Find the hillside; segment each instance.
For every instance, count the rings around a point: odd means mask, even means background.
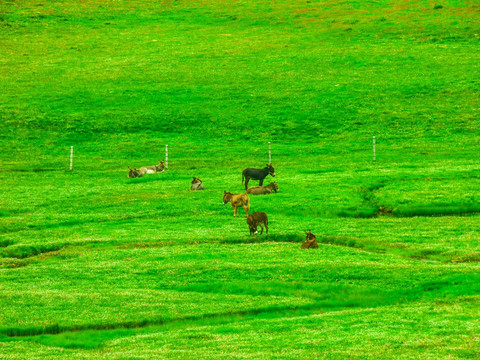
[[[225,359],[235,358],[290,359],[468,359],[479,355],[480,251],[478,225],[480,209],[480,120],[479,116],[480,6],[474,1],[262,1],[32,1],[0,1],[0,310],[0,359]],[[223,192],[243,193],[242,169],[266,166],[270,141],[276,177],[267,176],[265,184],[276,180],[280,192],[250,197],[251,212],[265,211],[269,219],[269,234],[251,237],[244,217],[233,218],[230,204],[222,205]],[[169,149],[167,171],[128,179],[128,167],[139,168],[165,159],[165,144]],[[316,235],[320,248],[305,251],[300,248],[308,229]],[[189,191],[192,176],[202,178],[205,191]],[[69,171],[71,145],[74,149],[73,171]],[[376,137],[376,162],[373,158],[372,136]]]

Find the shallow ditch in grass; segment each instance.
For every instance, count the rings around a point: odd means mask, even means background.
[[[388,292],[376,289],[363,289],[356,287],[349,294],[336,291],[336,286],[329,290],[330,297],[321,301],[298,306],[290,305],[272,305],[267,307],[247,310],[231,311],[223,313],[210,313],[169,319],[160,317],[127,322],[96,324],[86,324],[66,326],[56,323],[42,326],[18,327],[6,327],[0,328],[0,341],[23,341],[28,340],[38,342],[46,345],[70,348],[83,348],[87,349],[96,348],[106,341],[117,338],[147,332],[154,328],[165,329],[197,324],[214,324],[231,323],[232,321],[259,318],[276,318],[323,313],[355,308],[374,307],[397,304],[411,298],[409,294],[405,292],[398,293]],[[342,294],[347,295],[347,300],[341,301]]]
[[[378,183],[371,184],[367,186],[360,186],[357,191],[362,200],[362,205],[358,207],[352,207],[340,210],[335,214],[340,217],[363,218],[375,218],[381,216],[388,216],[401,218],[406,217],[431,217],[454,216],[470,216],[480,214],[480,204],[474,203],[429,204],[425,204],[402,206],[393,206],[382,202],[374,192],[389,185],[387,181],[381,181]],[[442,181],[447,178],[429,178],[425,179],[421,178],[414,178],[412,179],[398,179],[389,181],[429,181],[433,180]]]
[[[24,259],[36,256],[47,253],[59,251],[65,247],[65,245],[55,244],[49,244],[47,245],[17,245],[6,248],[0,252],[0,257],[7,258]]]
[[[135,322],[111,323],[93,325],[85,324],[74,326],[63,326],[58,323],[42,326],[24,328],[16,327],[0,328],[0,342],[15,341],[31,341],[45,345],[66,348],[72,348],[93,349],[101,346],[104,342],[128,336],[133,336],[154,331],[166,331],[195,326],[215,325],[263,318],[267,319],[295,317],[353,309],[373,308],[422,301],[452,303],[469,295],[477,295],[480,290],[480,275],[472,277],[465,275],[453,275],[439,279],[419,284],[411,289],[400,291],[386,291],[379,289],[363,289],[369,292],[366,297],[362,297],[362,288],[355,287],[361,293],[351,292],[349,301],[343,303],[338,301],[340,293],[328,300],[299,306],[277,306],[239,311],[232,311],[224,313],[214,313],[178,318],[166,319],[162,318],[142,319]],[[338,289],[334,286],[329,289],[331,294],[336,293]]]

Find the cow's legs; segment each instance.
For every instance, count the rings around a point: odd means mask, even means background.
[[[265,179],[260,179],[259,182],[259,186],[263,186],[263,180]]]
[[[245,178],[245,188],[247,191],[248,188],[248,184],[250,179],[247,175]]]
[[[236,209],[234,205],[232,204],[233,213],[233,217],[235,217],[235,215]]]
[[[259,224],[261,228],[261,232],[260,235],[263,234],[263,228],[262,224]]]

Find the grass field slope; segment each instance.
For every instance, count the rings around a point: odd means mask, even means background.
[[[479,359],[480,352],[480,3],[466,0],[372,1],[279,1],[2,0],[0,10],[0,359]],[[243,193],[242,169],[266,167],[269,141],[276,178],[268,176],[264,182],[277,181],[279,193],[250,196],[250,213],[261,211],[268,213],[269,234],[250,236],[244,216],[233,218],[230,204],[222,205],[222,192]],[[168,144],[168,170],[128,179],[128,169],[157,164],[164,156]],[[304,250],[300,247],[309,229],[316,235],[320,248]],[[193,176],[202,179],[205,191],[189,191]],[[73,171],[69,171],[71,146],[74,150]],[[373,158],[373,135],[376,141],[376,162]]]

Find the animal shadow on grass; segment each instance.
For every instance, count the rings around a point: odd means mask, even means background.
[[[248,244],[257,243],[274,242],[295,243],[299,243],[304,240],[301,235],[295,234],[270,234],[265,237],[260,237],[250,236],[241,238],[232,236],[227,237],[223,237],[217,240],[221,244]]]

